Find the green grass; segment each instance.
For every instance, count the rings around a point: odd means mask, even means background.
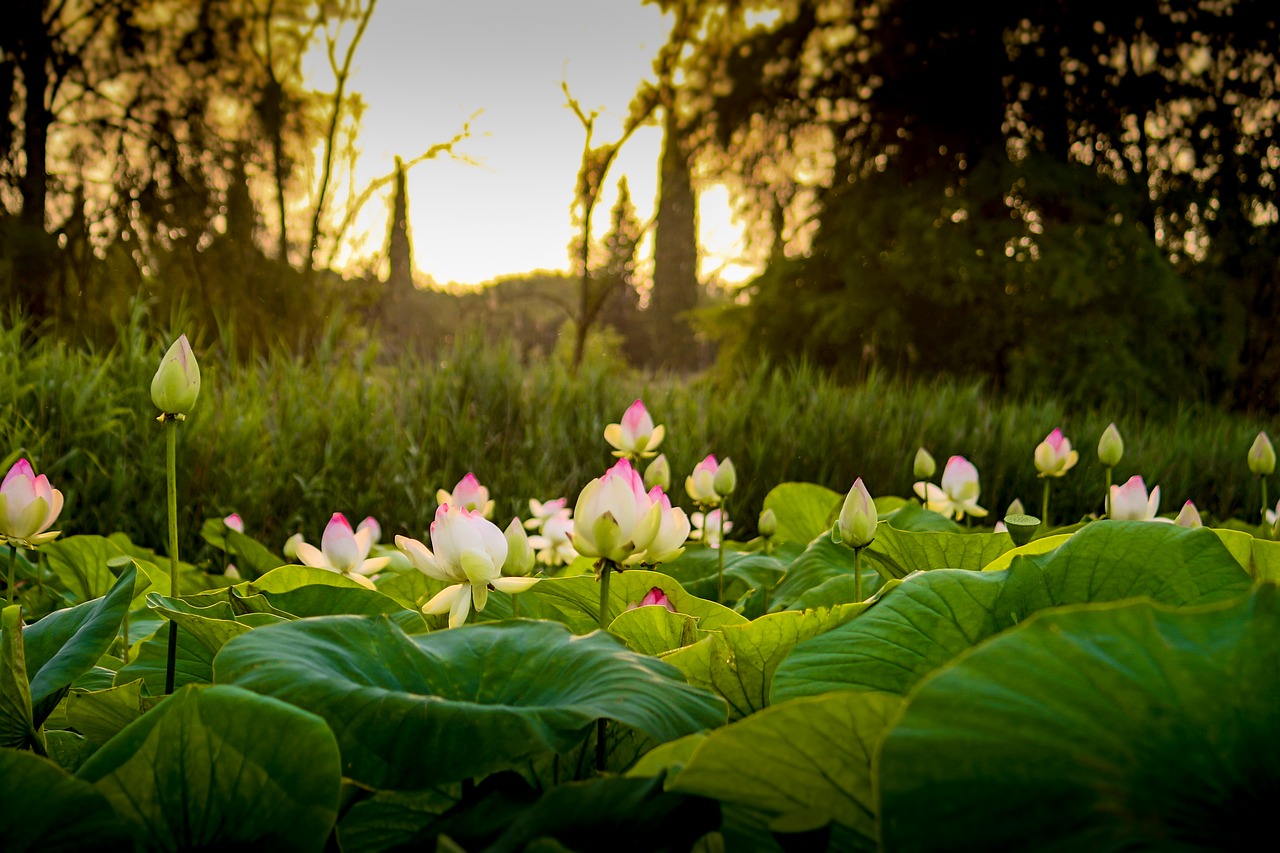
[[[200,556],[199,520],[239,511],[249,533],[277,550],[294,530],[315,542],[332,512],[379,517],[386,542],[397,532],[422,537],[435,509],[435,493],[473,470],[496,498],[498,523],[527,510],[527,499],[567,496],[572,504],[580,488],[614,461],[601,433],[638,396],[668,431],[664,449],[674,470],[672,496],[689,509],[683,478],[707,452],[733,457],[740,479],[729,512],[738,522],[735,538],[752,532],[764,496],[773,485],[788,480],[815,481],[843,493],[861,475],[874,495],[910,494],[915,448],[924,444],[943,466],[952,453],[967,456],[982,473],[982,505],[997,519],[1015,496],[1038,514],[1041,490],[1031,459],[1035,445],[1057,425],[1080,451],[1081,462],[1054,486],[1054,519],[1063,524],[1101,507],[1103,474],[1094,449],[1107,422],[1116,421],[1127,445],[1115,482],[1141,472],[1149,486],[1162,486],[1162,510],[1175,512],[1188,497],[1210,518],[1258,516],[1257,482],[1247,473],[1246,452],[1260,428],[1279,436],[1275,426],[1193,406],[1159,416],[1136,412],[1068,411],[1050,401],[995,400],[977,386],[938,381],[905,386],[876,377],[856,387],[840,385],[807,368],[760,369],[736,378],[636,374],[604,363],[587,364],[576,379],[555,361],[524,363],[512,346],[457,342],[429,362],[411,356],[381,361],[372,346],[339,345],[329,338],[303,361],[277,353],[243,365],[198,351],[204,383],[195,412],[179,431],[179,494],[185,557]],[[149,397],[149,381],[168,342],[127,327],[111,350],[89,354],[52,341],[20,350],[18,331],[0,330],[0,453],[6,467],[23,454],[67,496],[59,526],[66,534],[124,531],[139,543],[164,550],[163,436]]]

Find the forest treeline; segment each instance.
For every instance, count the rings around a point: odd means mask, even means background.
[[[0,290],[48,333],[106,341],[122,317],[144,310],[160,326],[176,317],[204,319],[196,335],[246,354],[277,345],[300,351],[336,322],[427,343],[448,333],[445,316],[489,326],[516,317],[531,346],[546,352],[561,321],[575,322],[579,357],[590,326],[612,325],[633,362],[674,367],[703,363],[711,340],[724,364],[800,358],[853,381],[873,371],[912,378],[946,374],[985,379],[994,390],[1141,406],[1196,400],[1264,414],[1280,410],[1280,248],[1277,201],[1280,34],[1270,4],[1259,0],[994,0],[981,8],[932,0],[656,0],[673,24],[619,140],[593,137],[593,117],[566,93],[585,130],[573,215],[586,236],[614,156],[635,127],[654,122],[664,130],[657,214],[643,225],[622,191],[601,244],[580,236],[571,248],[570,272],[462,299],[414,289],[403,172],[433,157],[455,156],[469,129],[404,155],[396,170],[337,202],[334,187],[357,149],[361,98],[347,86],[351,64],[378,0],[14,0],[0,38]],[[697,191],[726,184],[764,271],[737,294],[698,280]],[[333,260],[359,204],[391,198],[385,257],[365,272],[335,274]],[[322,91],[303,85],[302,57],[320,47],[332,72]],[[653,229],[652,277],[637,275],[636,246]]]

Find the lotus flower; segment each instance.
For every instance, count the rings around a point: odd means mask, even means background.
[[[151,384],[151,395],[153,402],[162,413],[184,416],[190,413],[198,397],[201,385],[200,371],[187,338],[184,333],[169,348],[163,357]]]
[[[223,520],[226,527],[239,533],[244,533],[244,524],[242,518],[236,513],[232,513],[224,518]]]
[[[1098,453],[1099,459],[1106,468],[1114,468],[1123,457],[1124,444],[1115,423],[1110,423],[1101,436],[1098,445]]]
[[[502,532],[479,512],[445,504],[438,508],[430,532],[434,553],[419,541],[403,536],[396,536],[397,546],[407,555],[414,566],[428,576],[451,584],[427,602],[421,610],[430,615],[449,613],[449,627],[454,628],[464,623],[473,604],[477,612],[484,610],[491,588],[513,594],[529,589],[539,579],[523,577],[503,577],[502,568],[508,556],[507,541]]]
[[[534,499],[528,500],[531,517],[523,522],[527,529],[540,529],[547,520],[562,514],[567,517],[569,512],[566,508],[566,498],[557,498],[544,503]]]
[[[372,516],[368,516],[360,522],[356,529],[358,532],[366,529],[370,531],[370,537],[371,545],[375,545],[379,543],[382,531],[379,522]]]
[[[36,476],[28,459],[20,458],[11,468],[0,485],[0,539],[14,545],[32,547],[51,541],[59,535],[59,531],[48,531],[63,508],[63,495],[58,489],[52,489],[45,475]]]
[[[567,509],[563,512],[545,520],[539,534],[529,537],[529,544],[536,552],[536,558],[541,563],[551,567],[569,564],[577,558],[578,554],[571,540],[574,524]]]
[[[1190,528],[1195,528],[1202,527],[1203,523],[1200,515],[1192,500],[1187,500],[1178,515],[1174,520],[1175,525]]]
[[[691,499],[703,507],[716,507],[736,488],[736,474],[731,461],[727,458],[722,462],[717,462],[715,455],[709,455],[696,465],[691,475],[686,478],[686,490]]]
[[[875,538],[878,519],[875,504],[862,479],[858,478],[849,492],[843,504],[835,529],[838,535],[836,539],[856,549],[864,547],[871,543]]]
[[[369,577],[390,563],[390,557],[367,558],[372,546],[372,532],[366,527],[354,532],[343,513],[334,513],[323,534],[320,549],[301,541],[296,544],[297,557],[304,565],[336,572],[370,589],[375,588]]]
[[[665,435],[664,427],[660,425],[656,426],[641,400],[637,399],[625,412],[620,423],[610,424],[605,428],[604,437],[609,444],[615,448],[613,454],[618,457],[632,459],[648,458],[654,456]]]
[[[619,565],[632,565],[643,561],[645,550],[659,533],[663,510],[661,504],[650,499],[644,488],[642,478],[623,457],[603,477],[592,480],[580,493],[574,512],[573,544],[578,553],[584,556],[608,560]]]
[[[643,562],[653,564],[668,562],[677,558],[684,550],[684,545],[691,531],[691,524],[683,509],[672,506],[668,497],[660,488],[653,487],[648,494],[649,499],[661,507],[661,518],[658,532],[646,550]]]
[[[1079,453],[1072,449],[1070,441],[1064,437],[1060,429],[1055,429],[1035,448],[1034,461],[1040,477],[1061,477],[1078,462]]]
[[[1250,448],[1247,457],[1248,466],[1253,474],[1260,477],[1270,476],[1274,472],[1277,458],[1273,445],[1265,432],[1259,432]]]
[[[676,608],[660,587],[652,587],[638,603],[634,603],[627,606],[628,611],[647,606],[662,606],[673,613],[678,612]]]
[[[928,508],[945,516],[961,519],[966,513],[981,518],[989,513],[977,504],[980,493],[979,475],[975,466],[962,456],[952,456],[945,467],[940,487],[928,482],[918,482],[914,484],[914,490],[918,496],[925,500]]]
[[[437,491],[437,501],[439,505],[454,505],[469,511],[479,511],[484,518],[492,518],[495,502],[489,499],[489,490],[481,485],[473,473],[468,472],[456,486],[452,493],[446,491],[442,489]]]
[[[1113,485],[1110,489],[1110,517],[1115,520],[1135,520],[1139,521],[1150,520],[1167,522],[1171,520],[1157,518],[1160,499],[1160,486],[1153,487],[1149,496],[1142,477],[1134,475],[1123,486]]]
[[[289,537],[286,541],[283,547],[283,553],[286,558],[291,559],[299,559],[297,550],[299,545],[305,543],[302,533],[298,532]]]
[[[707,513],[695,512],[690,516],[693,528],[688,539],[703,541],[709,548],[719,548],[721,540],[721,528],[720,521],[723,510],[715,509]],[[723,533],[727,534],[733,529],[733,522],[725,515],[723,525]]]

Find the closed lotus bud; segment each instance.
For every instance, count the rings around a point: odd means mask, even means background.
[[[523,525],[519,518],[514,518],[505,530],[503,534],[508,546],[507,558],[500,568],[503,576],[518,577],[528,576],[535,563],[535,553],[531,546]]]
[[[368,529],[370,532],[370,540],[372,544],[378,544],[380,540],[382,531],[379,523],[373,516],[369,516],[360,522],[356,529],[358,531]]]
[[[758,529],[760,534],[765,537],[771,537],[776,534],[778,526],[776,516],[771,508],[766,508],[761,512],[758,522]]]
[[[162,359],[151,385],[151,396],[154,404],[165,414],[186,415],[193,409],[199,394],[201,381],[199,368],[185,334],[172,344]]]
[[[1274,472],[1276,464],[1276,454],[1272,444],[1265,432],[1259,432],[1248,453],[1248,464],[1251,472],[1255,475],[1261,477],[1269,476]]]
[[[298,559],[297,552],[298,544],[305,542],[302,533],[298,532],[289,537],[286,541],[283,547],[283,554],[288,559],[294,560]]]
[[[724,497],[729,495],[736,489],[736,471],[731,460],[727,457],[719,464],[713,480],[715,492]]]
[[[1104,431],[1098,442],[1098,458],[1105,467],[1113,468],[1121,461],[1124,451],[1124,443],[1115,424],[1111,423]]]
[[[1020,499],[1016,498],[1009,504],[1005,514],[1006,516],[1015,515],[1022,515],[1026,514],[1025,508]]]
[[[660,454],[650,462],[645,471],[643,481],[646,489],[650,490],[657,486],[665,493],[670,489],[671,471],[670,465],[664,454]]]
[[[863,548],[875,539],[877,522],[877,512],[871,496],[860,477],[858,478],[845,499],[836,527],[839,540],[853,548]]]
[[[913,469],[914,475],[917,479],[927,480],[933,477],[936,471],[936,463],[934,459],[924,447],[918,449],[915,457]]]
[[[1197,528],[1203,526],[1201,517],[1192,500],[1187,500],[1174,522],[1176,525],[1189,528]]]
[[[1078,462],[1078,452],[1072,449],[1070,441],[1064,437],[1060,429],[1054,429],[1034,450],[1034,462],[1040,477],[1060,477]]]
[[[236,513],[232,513],[223,519],[226,527],[239,533],[244,533],[244,526],[242,518]]]

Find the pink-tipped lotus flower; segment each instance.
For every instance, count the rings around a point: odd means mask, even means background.
[[[1078,462],[1079,453],[1072,449],[1071,442],[1063,436],[1061,430],[1056,428],[1035,448],[1034,461],[1040,477],[1061,477]]]
[[[370,531],[370,537],[371,545],[375,545],[379,543],[382,531],[379,522],[372,516],[368,516],[360,522],[356,529],[357,532],[367,529]]]
[[[684,550],[684,545],[691,531],[691,524],[683,509],[672,506],[668,497],[660,488],[654,487],[649,491],[648,496],[650,500],[661,507],[661,518],[658,532],[646,550],[643,562],[650,564],[669,562],[680,556]]]
[[[535,551],[538,562],[551,567],[566,565],[572,562],[579,556],[572,543],[573,522],[568,509],[545,520],[539,533],[529,537],[529,544]]]
[[[951,456],[945,468],[940,487],[929,482],[918,482],[914,484],[914,492],[926,502],[928,508],[943,515],[960,519],[966,514],[976,517],[984,517],[989,513],[977,504],[980,493],[979,475],[975,466],[962,456]]]
[[[722,514],[722,509],[716,509],[706,513],[694,512],[691,516],[693,530],[688,537],[692,540],[699,540],[711,548],[720,548],[721,536],[721,528],[720,521]],[[727,535],[733,528],[733,522],[725,515],[723,525],[723,533]]]
[[[1170,520],[1157,518],[1160,500],[1160,486],[1153,487],[1149,496],[1142,477],[1135,475],[1122,486],[1113,484],[1110,488],[1110,517],[1115,520],[1160,521]]]
[[[620,423],[606,425],[604,437],[609,444],[615,448],[613,454],[618,457],[632,459],[648,458],[654,456],[665,435],[665,428],[661,425],[656,426],[641,400],[637,399],[625,412]]]
[[[605,559],[619,565],[632,565],[644,561],[646,549],[658,534],[662,519],[662,505],[650,499],[644,487],[642,478],[626,458],[622,458],[602,477],[590,481],[580,493],[574,512],[573,544],[578,553],[587,557]]]
[[[223,519],[225,526],[229,529],[244,534],[244,524],[242,518],[236,513],[232,513]]]
[[[469,511],[479,511],[484,518],[491,518],[494,510],[495,502],[489,498],[489,490],[480,483],[473,473],[468,472],[459,482],[451,493],[442,489],[437,491],[437,501],[439,505],[453,505]]]
[[[566,509],[567,500],[563,497],[543,502],[531,498],[528,503],[531,517],[524,522],[525,529],[540,530],[547,520],[561,515],[568,516],[570,511]]]
[[[0,485],[0,540],[10,544],[31,547],[52,541],[60,532],[47,530],[57,518],[63,506],[63,496],[60,491],[51,487],[45,475],[36,476],[28,459],[20,458],[11,468]]]
[[[434,552],[419,541],[403,536],[396,536],[397,546],[406,554],[414,566],[428,576],[451,584],[427,602],[422,609],[428,616],[449,613],[449,627],[456,627],[464,623],[473,604],[477,612],[484,610],[491,589],[514,594],[528,589],[537,582],[537,578],[503,576],[502,568],[508,556],[508,543],[501,530],[479,512],[445,504],[439,507],[430,529],[431,542]]]
[[[672,613],[678,612],[676,608],[661,588],[653,586],[639,602],[628,605],[627,609],[628,611],[647,606],[662,606]]]
[[[1187,500],[1178,515],[1174,520],[1175,525],[1190,528],[1195,528],[1202,527],[1203,523],[1200,515],[1192,500]]]
[[[334,513],[323,534],[320,549],[301,541],[296,544],[297,557],[304,565],[336,572],[371,589],[375,588],[369,577],[390,563],[390,557],[367,558],[372,546],[371,531],[367,527],[354,531],[343,513]]]
[[[719,463],[714,455],[709,455],[696,465],[691,475],[686,478],[686,490],[690,498],[703,507],[716,507],[736,488],[736,472],[730,459],[726,459]]]

